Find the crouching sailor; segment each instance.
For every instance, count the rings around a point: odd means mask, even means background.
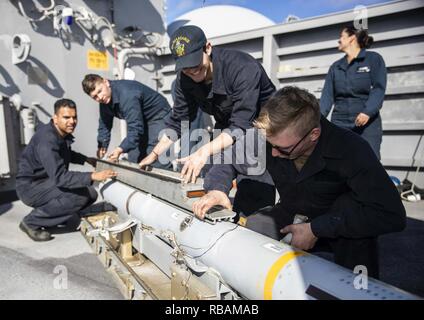
[[[96,161],[70,149],[74,139],[72,135],[77,125],[77,112],[75,103],[68,99],[59,99],[54,106],[54,115],[52,120],[39,128],[23,152],[19,162],[18,174],[16,180],[16,190],[20,200],[34,209],[20,222],[20,229],[35,241],[47,241],[52,239],[50,232],[45,229],[66,223],[70,218],[96,201],[97,193],[92,185],[92,181],[103,181],[117,175],[111,169],[98,172],[77,172],[67,170],[70,163],[82,164],[86,162],[94,166]]]

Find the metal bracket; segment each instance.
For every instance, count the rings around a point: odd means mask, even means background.
[[[236,213],[232,211],[226,209],[222,209],[222,207],[218,206],[216,207],[212,207],[209,211],[205,216],[205,219],[210,221],[212,224],[216,224],[217,222],[226,221],[232,222],[234,217],[236,216]]]
[[[199,281],[198,277],[180,265],[171,265],[171,294],[172,300],[215,300],[219,298],[216,295],[213,290],[200,281]]]
[[[97,160],[96,170],[112,169],[118,173],[117,180],[164,201],[172,205],[183,209],[189,214],[193,216],[192,207],[193,202],[206,193],[203,187],[203,179],[199,178],[197,183],[193,184],[183,184],[179,175],[180,173],[148,167],[146,170],[141,170],[137,164],[131,163],[120,159],[119,163],[114,163],[102,160]],[[236,214],[235,212],[219,207],[213,207],[205,216],[205,222],[213,224],[222,221],[232,221]],[[159,191],[157,187],[159,182],[164,182]],[[188,225],[181,226],[184,230]]]

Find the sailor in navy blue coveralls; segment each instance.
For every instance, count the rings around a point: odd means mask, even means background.
[[[214,69],[214,75],[213,82],[209,84],[194,82],[182,72],[178,72],[175,90],[175,101],[171,115],[166,121],[167,127],[173,129],[180,135],[181,131],[181,120],[193,121],[199,108],[204,112],[215,117],[215,129],[222,129],[232,135],[234,141],[240,137],[245,130],[252,127],[252,122],[259,113],[261,105],[275,92],[275,88],[260,64],[252,57],[243,52],[218,48],[214,48],[212,58]],[[234,211],[248,213],[253,212],[265,206],[275,204],[275,187],[267,171],[262,177],[244,177],[237,180],[238,189],[234,204]]]
[[[386,87],[386,81],[387,75],[385,63],[382,57],[378,53],[366,51],[366,49],[362,49],[357,57],[348,63],[346,56],[335,62],[330,68],[326,78],[320,101],[321,112],[324,116],[328,116],[334,103],[334,109],[331,116],[331,121],[338,126],[352,130],[368,141],[376,155],[380,160],[380,147],[382,140],[382,121],[379,112],[383,104]],[[368,123],[364,126],[359,127],[355,125],[355,120],[359,113],[364,113],[370,117]]]
[[[65,223],[76,213],[94,203],[97,198],[97,192],[92,185],[91,172],[84,172],[68,171],[69,163],[82,164],[86,163],[87,157],[72,150],[71,145],[75,138],[71,135],[62,138],[58,133],[52,121],[50,122],[38,128],[30,143],[23,152],[19,161],[19,170],[16,179],[16,188],[19,198],[27,205],[33,207],[33,211],[24,218],[24,222],[31,228],[50,227]]]
[[[248,217],[245,227],[278,240],[282,238],[282,228],[292,224],[296,213],[308,217],[312,233],[318,240],[312,248],[314,252],[331,251],[334,255],[334,262],[348,268],[353,269],[358,265],[367,266],[369,276],[378,277],[379,271],[378,236],[386,233],[402,231],[405,227],[406,221],[405,209],[394,185],[366,141],[350,131],[336,126],[321,116],[319,127],[320,131],[319,139],[301,167],[296,164],[297,160],[305,156],[306,139],[310,139],[311,130],[292,147],[290,153],[293,157],[282,154],[279,147],[271,143],[283,143],[290,135],[286,127],[275,134],[266,136],[267,142],[266,157],[259,160],[260,167],[267,168],[280,195],[280,202],[274,206],[262,209]],[[232,180],[239,174],[247,174],[249,166],[259,166],[248,160],[238,163],[234,160],[225,164],[213,166],[206,177],[204,187],[208,194],[192,206],[196,216],[201,216],[205,207],[224,204],[222,196],[208,197],[209,193],[215,192],[229,194]],[[279,99],[283,100],[305,91],[294,87],[285,87],[278,92],[269,105],[276,106]],[[293,109],[296,102],[280,103],[279,109],[272,112],[280,112],[287,108]],[[299,100],[298,105],[318,111],[318,103],[309,105],[298,98],[292,98]],[[309,120],[304,116],[298,123]],[[311,248],[299,247],[305,250],[311,250]],[[303,231],[300,238],[306,235]],[[249,157],[248,151],[244,157]],[[288,128],[295,126],[291,123]]]
[[[259,113],[262,105],[270,98],[275,91],[275,87],[267,75],[261,64],[248,54],[240,51],[221,48],[213,48],[202,30],[196,26],[182,26],[171,35],[170,46],[171,52],[176,62],[177,78],[175,84],[175,92],[174,106],[170,116],[166,122],[167,126],[174,134],[164,136],[158,144],[148,156],[139,163],[141,167],[154,163],[183,134],[182,122],[190,122],[195,119],[199,108],[204,112],[213,116],[216,122],[214,128],[220,130],[218,135],[187,156],[177,160],[184,165],[180,173],[185,182],[194,182],[211,157],[215,155],[219,156],[221,151],[231,146],[253,126],[253,122]],[[262,207],[275,204],[275,188],[269,173],[265,172],[262,176],[246,178],[238,182],[238,188],[233,208],[235,212],[251,213]]]
[[[18,173],[16,179],[16,190],[20,200],[34,209],[23,220],[18,227],[32,239],[36,241],[47,241],[52,239],[50,233],[43,229],[66,223],[70,218],[77,214],[81,216],[88,214],[89,206],[97,199],[97,193],[92,185],[92,181],[104,181],[117,175],[111,170],[105,170],[96,172],[78,172],[69,170],[69,163],[83,164],[86,162],[95,167],[95,159],[87,157],[72,150],[71,145],[74,140],[73,133],[77,124],[77,113],[75,103],[69,99],[59,99],[54,106],[55,113],[52,120],[48,123],[38,127],[36,132],[20,157]]]
[[[127,137],[121,142],[120,146],[124,153],[128,153],[128,161],[136,163],[146,156],[151,151],[158,141],[158,137],[160,133],[165,127],[165,119],[168,115],[171,109],[166,99],[161,95],[152,89],[136,81],[128,80],[117,80],[113,81],[109,81],[112,92],[111,101],[107,104],[100,104],[100,115],[98,131],[98,148],[107,148],[110,142],[111,132],[114,117],[125,120],[127,124]],[[153,166],[161,166],[158,163]]]

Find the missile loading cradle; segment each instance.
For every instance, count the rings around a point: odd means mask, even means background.
[[[357,299],[366,300],[419,299],[418,297],[382,282],[351,271],[331,262],[250,230],[232,222],[235,213],[228,210],[213,209],[203,221],[195,218],[191,210],[192,203],[204,194],[202,178],[195,184],[182,185],[178,173],[156,169],[150,171],[140,170],[137,165],[126,162],[112,163],[100,160],[97,164],[97,170],[112,169],[118,173],[117,178],[100,185],[100,192],[105,200],[117,208],[116,212],[109,212],[83,219],[81,231],[105,266],[115,277],[124,296],[129,299],[187,299],[228,300],[251,299],[268,300],[297,299],[302,300],[319,299]]]

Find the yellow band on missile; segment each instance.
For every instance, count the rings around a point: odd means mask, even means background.
[[[305,252],[289,252],[279,257],[279,258],[272,266],[268,272],[267,275],[265,282],[264,289],[264,299],[267,300],[272,300],[272,290],[277,277],[282,268],[290,261],[295,258],[306,254]]]

